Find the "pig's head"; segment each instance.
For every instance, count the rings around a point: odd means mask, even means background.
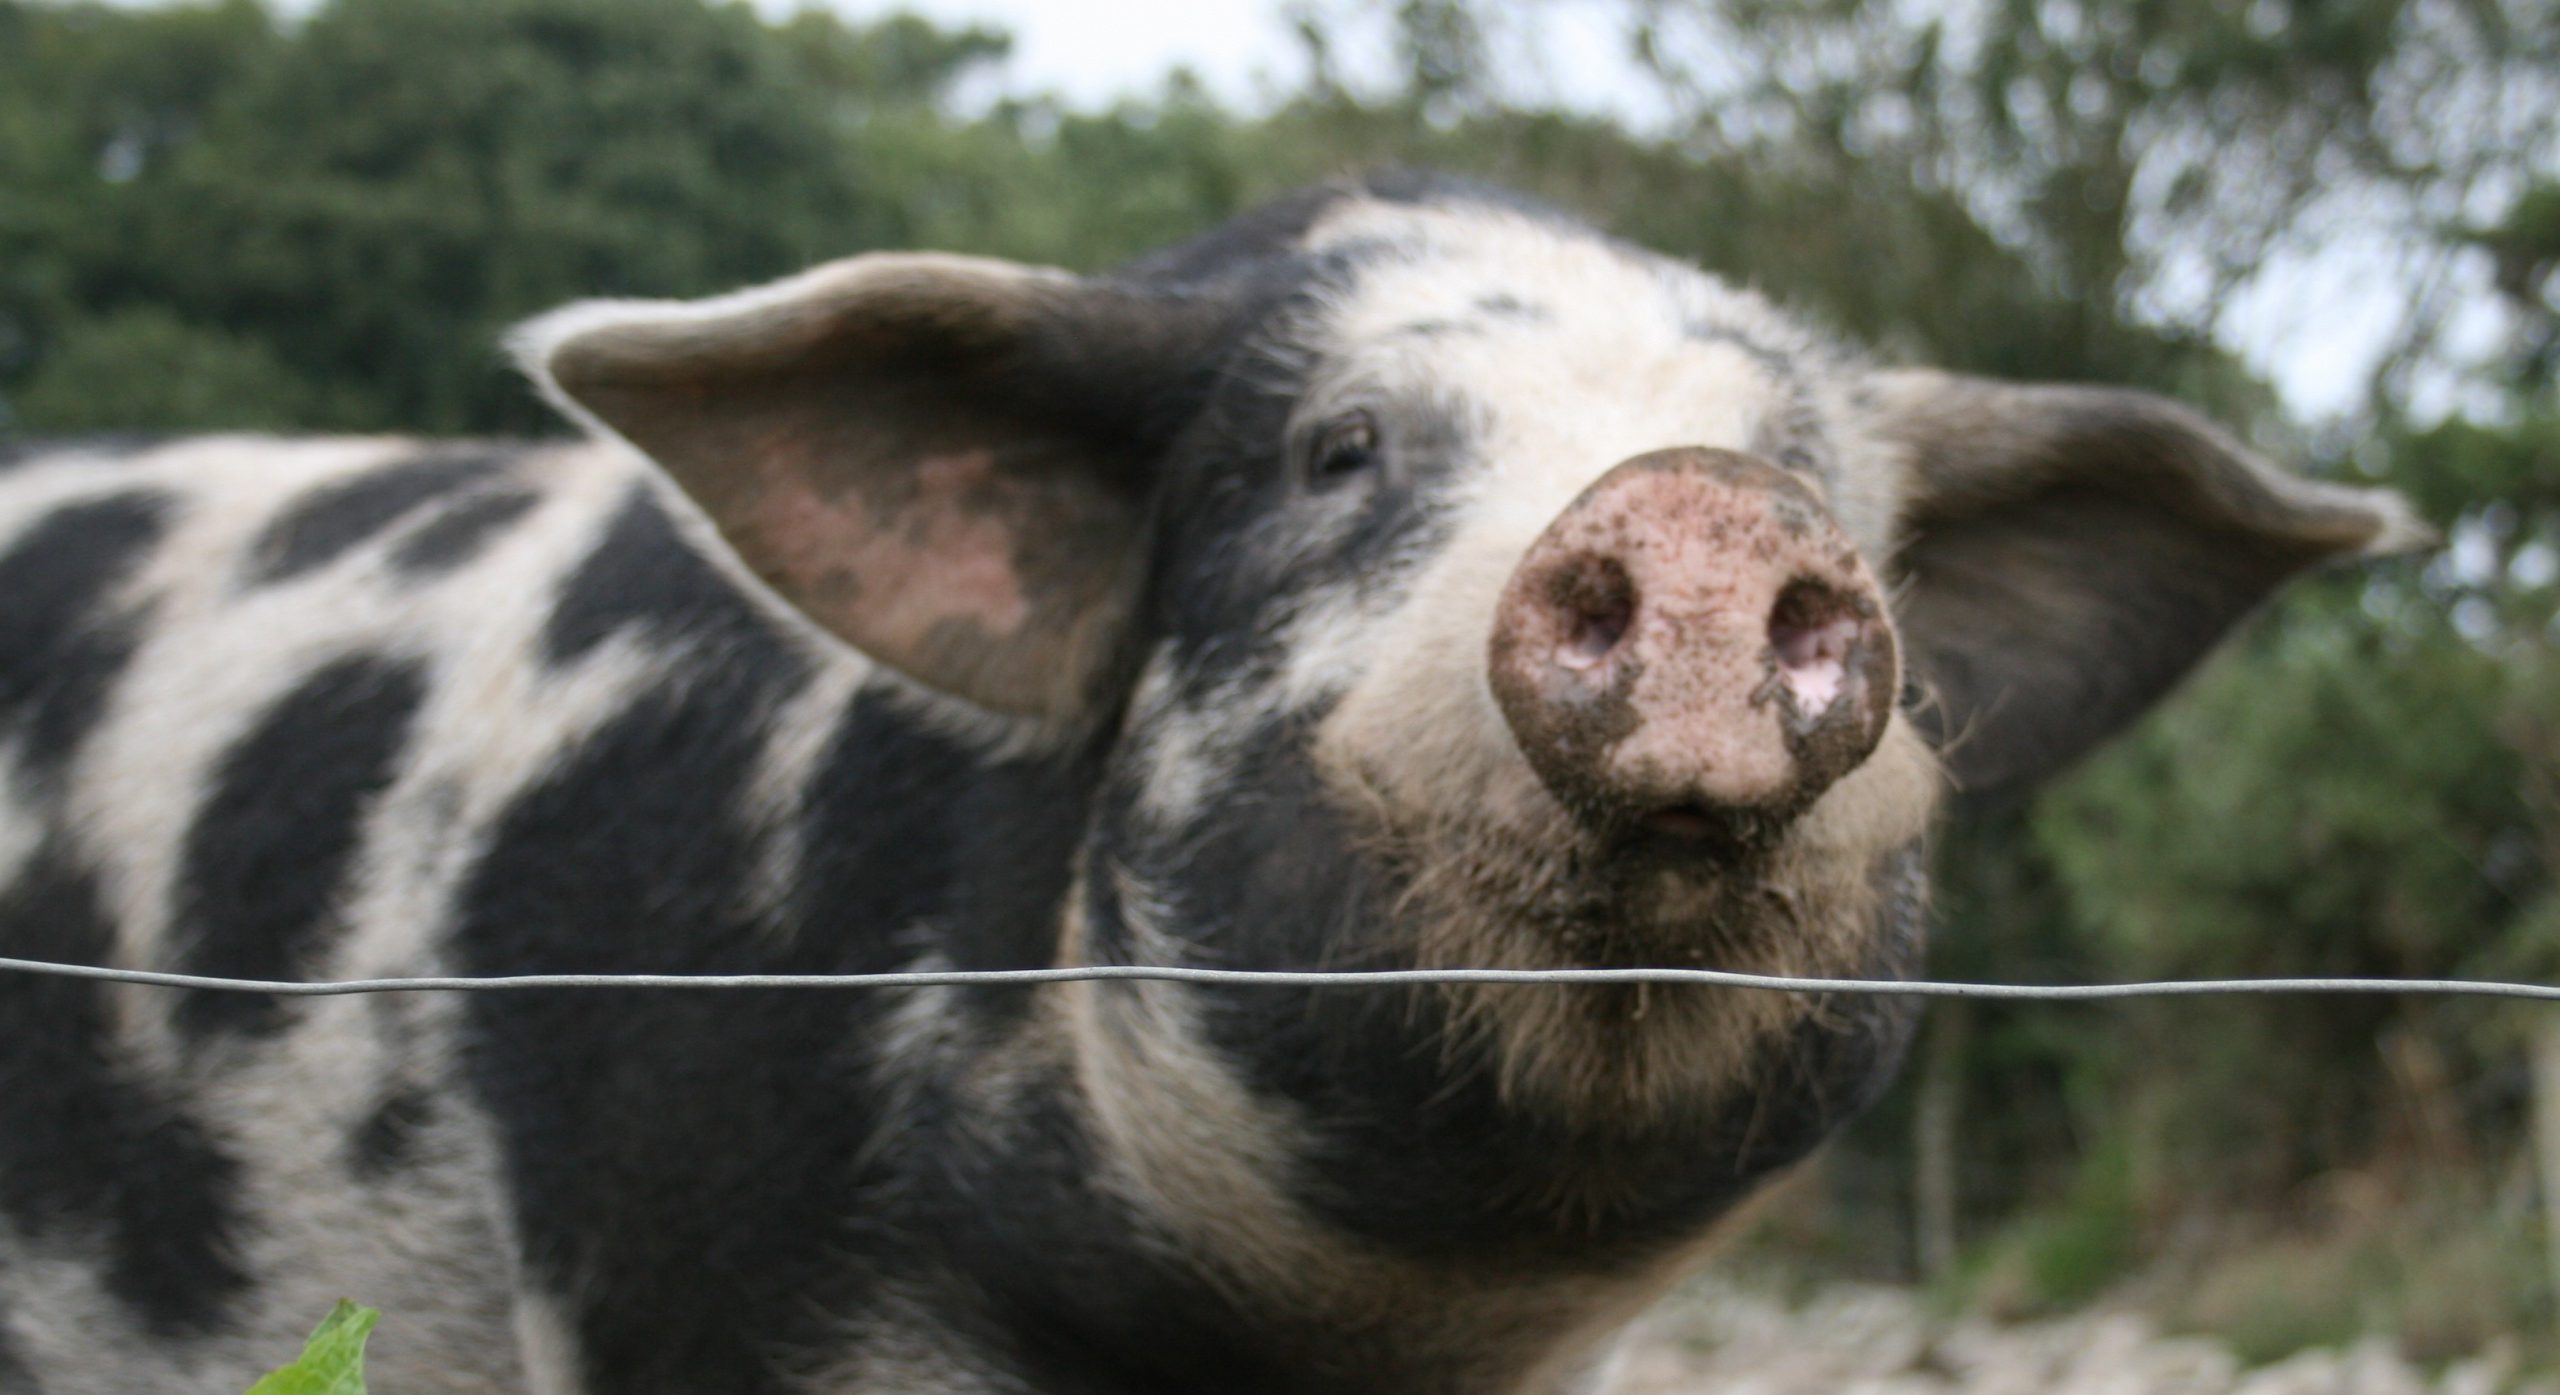
[[[2025,789],[2140,711],[2283,578],[2325,559],[2398,546],[2418,535],[2393,497],[2290,478],[2175,404],[2123,390],[2024,386],[1866,366],[1713,278],[1492,194],[1396,179],[1312,191],[1104,279],[945,256],[869,255],[720,301],[578,307],[535,327],[530,353],[565,405],[653,456],[779,597],[999,743],[1095,763],[1063,958],[1266,967],[1679,965],[1820,975],[1905,973],[1919,945],[1921,840],[1943,788],[1994,798]],[[1315,1130],[1387,1145],[1416,1119],[1511,1110],[1556,1131],[1729,1124],[1765,1079],[1812,1099],[1783,1122],[1753,1107],[1744,1152],[1781,1159],[1837,1120],[1896,1057],[1908,1014],[1892,1004],[1718,991],[1506,989],[1292,994],[1125,988],[1161,1028],[1229,1066],[1251,1098],[1290,1100]]]

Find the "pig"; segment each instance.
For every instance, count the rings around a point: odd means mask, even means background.
[[[2424,540],[2396,496],[2289,476],[2177,403],[2126,389],[2008,383],[1868,362],[1749,293],[1509,194],[1433,175],[1381,174],[1305,189],[1187,243],[1094,277],[963,256],[874,252],[718,299],[582,303],[532,322],[515,349],[578,439],[522,443],[256,437],[27,443],[0,462],[0,955],[269,979],[591,972],[818,974],[1127,965],[1317,970],[1662,966],[1893,980],[1921,970],[1928,829],[1950,803],[2016,800],[2158,699],[2240,618],[2300,571]],[[563,990],[293,998],[0,976],[0,1389],[19,1395],[235,1394],[344,1294],[381,1307],[373,1389],[554,1395],[1112,1395],[1180,1391],[1531,1395],[1604,1389],[1617,1333],[1710,1251],[1735,1208],[1850,1119],[1890,1081],[1916,1019],[1910,999],[1690,986],[1260,986],[1142,981],[810,991]]]

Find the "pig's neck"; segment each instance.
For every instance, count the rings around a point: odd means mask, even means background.
[[[1211,1389],[1269,1395],[1572,1395],[1606,1356],[1614,1334],[1686,1267],[1721,1202],[1674,1220],[1644,1242],[1563,1234],[1480,1175],[1439,1185],[1436,1199],[1417,1190],[1418,1174],[1333,1158],[1301,1101],[1264,1099],[1225,1062],[1196,1019],[1217,1006],[1173,985],[1104,983],[1045,991],[1017,1033],[946,1083],[953,1112],[896,1144],[939,1261],[900,1281],[933,1310],[980,1315],[1016,1340],[957,1355],[940,1389],[1127,1391]],[[1381,1185],[1435,1236],[1385,1235],[1316,1194],[1355,1195]],[[1518,1187],[1537,1187],[1542,1173],[1514,1149]]]
[[[1826,1003],[1730,991],[1524,986],[1471,994],[1358,986],[1248,987],[1120,983],[1071,991],[1078,1077],[1105,1139],[1131,1153],[1135,1174],[1164,1196],[1219,1196],[1221,1209],[1283,1211],[1382,1252],[1448,1263],[1547,1265],[1584,1271],[1638,1266],[1708,1227],[1768,1173],[1798,1158],[1862,1104],[1887,1075],[1910,1025],[1906,1006],[1878,998]],[[1247,752],[1224,796],[1181,828],[1163,827],[1134,795],[1104,789],[1069,914],[1072,960],[1291,969],[1436,967],[1413,890],[1311,769],[1276,740],[1260,760]],[[1916,950],[1917,930],[1872,932],[1872,915],[1916,915],[1916,899],[1878,895],[1874,886],[1916,868],[1916,848],[1885,859],[1837,892],[1864,932],[1838,938],[1889,956]],[[1806,964],[1816,972],[1894,973],[1896,963]],[[1524,1077],[1519,1062],[1542,1049],[1566,1065]],[[1800,895],[1785,913],[1813,913]]]
[[[1096,1187],[1212,1291],[1231,1294],[1267,1335],[1294,1330],[1306,1341],[1357,1341],[1369,1369],[1400,1372],[1392,1389],[1560,1390],[1603,1332],[1641,1307],[1763,1177],[1803,1154],[1859,1103],[1900,1041],[1899,1023],[1864,1016],[1859,1005],[1788,1014],[1754,1035],[1725,1080],[1631,1119],[1525,1102],[1504,1087],[1497,1039],[1445,993],[1364,987],[1228,987],[1121,982],[1067,985],[1043,1004],[1040,1036],[1074,1082],[1069,1098]],[[1404,889],[1351,856],[1355,841],[1313,789],[1266,767],[1202,826],[1176,832],[1150,827],[1105,792],[1097,839],[1086,847],[1061,956],[1074,962],[1211,964],[1241,967],[1403,967],[1417,952],[1391,921]],[[1512,991],[1566,999],[1575,1032],[1679,1032],[1680,1010],[1712,1011],[1711,1001],[1537,986]],[[1367,1389],[1343,1375],[1325,1389]]]
[[[1545,1395],[1570,1389],[1603,1341],[1692,1259],[1718,1222],[1768,1173],[1801,1154],[1855,1104],[1894,1035],[1839,1004],[1755,1033],[1725,1080],[1629,1116],[1526,1102],[1502,1083],[1499,1043],[1460,998],[1368,987],[1233,988],[1113,981],[935,999],[969,1019],[916,1034],[916,1116],[882,1145],[881,1164],[911,1203],[918,1268],[899,1281],[926,1294],[959,1283],[936,1307],[987,1309],[997,1331],[1043,1334],[1013,1361],[1034,1388],[1096,1389],[1071,1373],[1098,1365],[1126,1370],[1112,1388]],[[990,791],[1047,789],[1043,807],[1091,809],[1082,847],[958,837],[941,957],[954,964],[1178,963],[1257,967],[1395,967],[1418,962],[1419,946],[1399,929],[1409,887],[1371,864],[1311,776],[1280,759],[1241,769],[1177,827],[1109,775],[982,773]],[[1684,1030],[1668,998],[1523,987],[1589,1041]],[[986,889],[1016,882],[1040,891],[993,900]]]

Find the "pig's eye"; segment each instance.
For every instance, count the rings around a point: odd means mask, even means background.
[[[1326,424],[1315,436],[1307,460],[1307,478],[1312,489],[1323,490],[1339,487],[1369,475],[1380,463],[1377,426],[1367,411],[1355,411]]]

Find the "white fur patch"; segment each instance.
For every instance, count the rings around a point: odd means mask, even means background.
[[[825,666],[778,712],[745,798],[745,816],[762,831],[761,860],[749,892],[761,905],[781,904],[798,880],[806,852],[803,828],[807,793],[855,695],[875,673],[868,663],[855,661]]]
[[[1226,702],[1213,702],[1200,709],[1181,705],[1173,692],[1176,679],[1168,652],[1158,652],[1144,669],[1133,697],[1127,730],[1141,743],[1136,755],[1145,773],[1139,791],[1139,808],[1167,828],[1185,826],[1198,814],[1223,777],[1229,745],[1252,724],[1237,717]]]

